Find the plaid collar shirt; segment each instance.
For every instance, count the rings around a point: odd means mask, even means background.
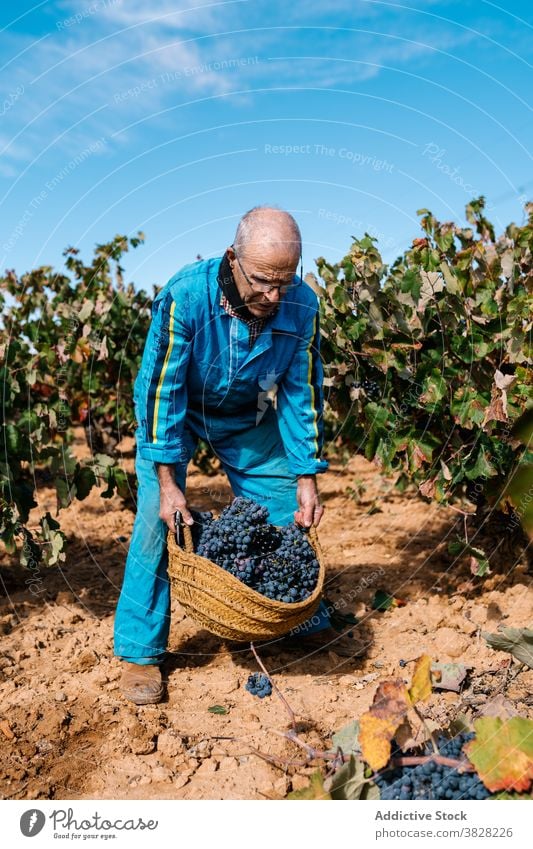
[[[230,316],[238,318],[249,326],[249,348],[251,349],[262,330],[265,324],[277,311],[277,309],[266,318],[254,317],[249,319],[242,316],[234,310],[226,297],[223,293],[220,300],[220,304]]]

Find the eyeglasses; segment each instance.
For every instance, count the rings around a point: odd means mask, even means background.
[[[285,294],[289,291],[291,291],[299,287],[300,283],[283,284],[278,286],[251,280],[250,279],[244,270],[238,256],[234,251],[239,267],[247,283],[256,292],[264,294],[268,294],[275,290],[279,291],[280,294]],[[303,264],[301,259],[300,278],[303,273]]]

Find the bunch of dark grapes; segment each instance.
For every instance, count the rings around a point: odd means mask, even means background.
[[[263,699],[266,696],[270,696],[272,692],[272,685],[269,678],[264,674],[255,672],[257,673],[251,673],[244,688],[253,695]]]
[[[196,553],[216,563],[250,587],[273,600],[291,603],[303,600],[309,596],[316,585],[320,566],[304,531],[294,523],[278,528],[268,523],[268,510],[250,499],[238,497],[223,510],[218,520],[205,522],[195,549]]]
[[[456,769],[430,761],[416,766],[397,767],[386,771],[377,776],[375,780],[379,787],[382,800],[446,800],[459,799],[484,800],[490,795],[476,773],[471,772],[459,773]],[[459,760],[465,757],[461,752],[465,743],[475,736],[469,733],[463,733],[451,739],[440,737],[437,741],[439,753],[446,757]],[[428,746],[424,754],[430,754],[433,750]]]
[[[279,532],[281,538],[280,543],[276,550],[259,559],[255,566],[255,588],[262,594],[271,599],[281,601],[285,603],[294,603],[305,599],[310,595],[316,585],[319,571],[319,565],[314,551],[305,534],[294,522],[281,528]]]
[[[381,390],[379,384],[375,381],[365,377],[362,381],[357,381],[352,385],[356,388],[362,388],[369,399],[374,401],[379,400],[381,394]]]
[[[194,551],[199,544],[201,535],[205,527],[213,521],[213,513],[209,511],[198,511],[191,508],[190,513],[195,523],[190,527]]]
[[[238,497],[222,511],[219,519],[204,525],[196,550],[196,553],[211,560],[239,577],[241,572],[245,574],[251,573],[253,565],[250,555],[250,550],[256,529],[265,524],[268,518],[268,510],[249,499]]]

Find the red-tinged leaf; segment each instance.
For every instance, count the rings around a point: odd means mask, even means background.
[[[389,594],[386,590],[378,589],[375,594],[371,606],[373,610],[385,611],[397,607],[402,607],[406,605],[406,602]]]
[[[482,427],[485,428],[486,424],[491,421],[499,421],[507,423],[509,419],[507,411],[507,395],[505,391],[500,391],[497,387],[493,387],[491,391],[491,401],[485,412]]]
[[[32,392],[41,396],[41,397],[48,398],[52,396],[56,391],[55,387],[39,381],[36,381],[32,386]]]
[[[420,493],[425,497],[432,499],[435,493],[436,477],[432,479],[429,479],[420,484],[419,489]]]
[[[88,416],[89,412],[89,407],[85,403],[80,405],[78,415],[79,422],[81,423],[85,422]]]
[[[491,572],[488,559],[479,559],[474,556],[470,556],[470,570],[473,575],[477,577],[483,577]]]
[[[533,720],[517,717],[504,721],[497,717],[482,717],[474,722],[476,738],[465,745],[464,750],[488,790],[492,792],[503,790],[522,792],[530,788],[533,777]]]
[[[415,470],[419,469],[424,463],[428,462],[429,459],[423,451],[418,443],[412,441],[409,446],[408,452],[410,456],[412,468]]]

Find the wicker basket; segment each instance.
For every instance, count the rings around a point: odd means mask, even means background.
[[[325,574],[325,567],[316,529],[312,526],[309,530],[309,540],[313,547],[319,564],[319,573],[316,587],[307,599],[294,603],[285,603],[269,599],[251,588],[210,560],[194,553],[190,526],[183,525],[185,549],[177,544],[173,533],[168,533],[168,571],[173,596],[183,607],[188,615],[205,629],[221,637],[242,642],[267,639],[284,635],[314,615],[320,602]]]

